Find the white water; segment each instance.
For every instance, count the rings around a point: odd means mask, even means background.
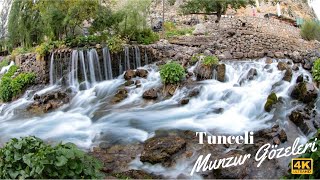
[[[5,74],[10,68],[12,66],[15,64],[12,60],[9,65],[1,68],[0,75]]]
[[[141,80],[142,85],[139,89],[133,85],[129,87],[130,91],[127,98],[119,104],[113,105],[109,103],[119,87],[125,82],[122,75],[116,79],[96,83],[92,88],[77,93],[70,103],[53,112],[39,116],[25,112],[26,106],[34,101],[27,94],[22,98],[9,104],[5,104],[0,107],[0,141],[5,141],[12,137],[35,135],[44,139],[68,141],[76,143],[80,147],[87,148],[105,141],[112,143],[130,143],[136,141],[144,141],[158,129],[184,129],[208,131],[214,133],[240,134],[246,131],[258,130],[269,127],[274,123],[274,118],[285,125],[287,112],[294,107],[288,102],[279,113],[268,113],[264,111],[264,104],[274,84],[282,80],[284,72],[278,71],[275,62],[266,70],[264,61],[258,62],[226,62],[227,82],[223,83],[213,80],[201,81],[197,87],[202,87],[199,96],[191,99],[188,105],[180,106],[179,101],[187,94],[187,89],[183,88],[175,93],[172,98],[161,101],[146,101],[141,98],[143,93],[146,89],[161,87],[161,82],[159,72],[155,66],[144,66],[149,72],[148,79],[135,78]],[[303,70],[294,73],[291,83],[283,81],[281,85],[277,86],[273,90],[277,95],[289,100],[290,87],[294,85],[297,76],[303,73],[311,78],[310,74]],[[243,83],[241,87],[237,85],[240,77],[251,69],[256,68],[259,74],[254,80]],[[55,86],[41,92],[51,91],[59,86]]]

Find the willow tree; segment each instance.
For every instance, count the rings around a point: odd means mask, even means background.
[[[254,5],[256,1],[252,0],[187,0],[187,2],[181,5],[181,9],[183,14],[196,14],[211,15],[215,15],[218,17],[217,18],[216,22],[220,22],[221,16],[225,14],[228,8],[231,8],[235,10],[239,9],[248,5]]]

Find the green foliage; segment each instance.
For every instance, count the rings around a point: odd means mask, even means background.
[[[207,15],[215,14],[219,17],[217,21],[219,21],[221,17],[221,15],[225,14],[228,8],[231,8],[235,10],[242,8],[240,7],[245,7],[248,5],[254,5],[255,1],[253,0],[188,0],[187,2],[180,6],[181,9],[183,14],[209,14]]]
[[[152,29],[146,29],[144,30],[143,30],[137,34],[136,38],[138,43],[146,45],[151,44],[159,40],[159,35],[151,30]]]
[[[45,143],[40,139],[32,136],[19,139],[13,138],[0,150],[0,178],[3,179],[59,179],[95,179],[103,177],[99,170],[102,168],[102,164],[98,161],[84,152],[80,150],[72,143],[62,144],[61,143],[54,147]]]
[[[35,51],[37,55],[37,59],[40,59],[40,57],[44,57],[46,55],[52,50],[55,48],[60,48],[64,46],[64,42],[62,41],[46,41],[48,42],[44,42],[37,46],[36,46],[34,51]]]
[[[176,62],[170,62],[164,65],[160,68],[160,75],[163,83],[164,82],[166,84],[176,84],[180,82],[184,77],[185,75],[185,71],[183,67],[179,64]]]
[[[210,66],[217,65],[219,62],[218,58],[215,56],[205,56],[203,60],[203,64],[206,66]]]
[[[199,61],[204,57],[206,57],[202,54],[194,54],[191,58],[191,65],[194,65],[195,64]]]
[[[13,50],[11,53],[12,60],[13,58],[14,60],[16,56],[23,54],[28,53],[32,51],[30,48],[22,47],[18,47],[14,49]]]
[[[309,140],[308,143],[311,143],[315,141],[315,138],[317,138],[317,140],[315,143],[315,148],[317,148],[317,151],[314,152],[313,153],[309,147],[305,154],[301,155],[300,158],[312,158],[313,160],[313,174],[302,174],[304,175],[296,174],[291,174],[285,177],[285,178],[292,179],[319,179],[320,177],[320,150],[319,152],[320,146],[320,129],[318,129],[318,130],[314,137]],[[289,167],[291,166],[291,163],[290,162]]]
[[[175,24],[172,22],[165,22],[164,24],[166,36],[168,38],[179,36],[183,36],[188,34],[192,34],[192,33],[194,30],[194,28],[177,28]]]
[[[314,63],[312,70],[313,79],[317,82],[320,82],[320,58],[318,58]]]
[[[123,45],[124,47],[125,41],[118,35],[114,35],[116,36],[112,36],[106,40],[106,43],[108,47],[110,50],[110,52],[115,52],[113,53],[119,52],[123,50]]]
[[[173,6],[175,4],[176,0],[168,0],[170,6]]]
[[[7,73],[2,77],[0,84],[0,99],[5,102],[11,101],[13,97],[14,97],[22,93],[26,88],[34,83],[36,76],[34,73],[22,73],[17,76],[13,78],[11,77],[17,72],[18,68],[16,65],[12,65],[14,66],[11,66]]]
[[[306,20],[302,25],[301,29],[301,33],[300,31],[302,37],[307,40],[316,40],[320,41],[320,24],[318,22],[310,20]]]
[[[9,65],[9,59],[8,58],[4,58],[0,63],[0,70],[4,67]]]

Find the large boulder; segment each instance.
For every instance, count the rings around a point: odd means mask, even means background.
[[[150,89],[144,92],[143,94],[143,98],[146,99],[157,99],[158,97],[158,93],[156,89],[152,88],[153,89]]]
[[[284,70],[288,69],[288,64],[284,62],[279,62],[277,66],[280,71],[284,71]]]
[[[291,97],[298,100],[303,102],[306,103],[314,102],[315,101],[317,97],[318,91],[314,84],[313,83],[305,82],[301,82],[297,84],[296,84],[292,92],[291,93]]]
[[[136,75],[136,74],[134,70],[127,70],[124,75],[124,79],[127,80],[129,80],[137,76]]]
[[[199,63],[195,69],[194,72],[198,80],[202,80],[211,79],[213,75],[213,67],[211,66],[207,66],[201,63]]]
[[[163,163],[169,159],[175,154],[179,152],[180,150],[184,149],[186,145],[186,141],[180,137],[178,136],[167,136],[165,137],[155,137],[147,140],[144,145],[144,148],[141,155],[140,160],[143,162],[148,162],[152,164],[161,163]]]
[[[63,91],[56,91],[41,95],[35,94],[33,98],[34,100],[34,101],[27,109],[32,112],[37,113],[45,113],[58,108],[64,105],[65,104],[69,103],[70,99],[69,95],[67,92]]]
[[[285,81],[291,82],[292,76],[293,74],[291,69],[289,67],[285,72],[283,79]]]
[[[202,24],[197,24],[194,31],[191,33],[196,36],[199,35],[205,35],[206,33],[206,27]]]
[[[226,65],[224,64],[220,64],[216,66],[217,74],[217,80],[221,82],[225,82],[226,69]]]
[[[148,75],[148,71],[144,69],[137,69],[135,73],[135,74],[137,77],[146,78]]]
[[[111,101],[113,104],[118,103],[122,101],[126,98],[127,98],[128,94],[128,92],[125,88],[121,88],[121,90],[120,88],[112,99]]]

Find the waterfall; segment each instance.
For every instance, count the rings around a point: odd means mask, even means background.
[[[91,83],[94,84],[96,83],[96,78],[94,64],[93,55],[94,54],[90,52],[93,52],[88,50],[87,53],[87,57],[89,61],[89,70]]]
[[[145,59],[145,63],[146,65],[149,64],[148,59],[147,53],[147,49],[145,49],[145,53],[144,57]]]
[[[119,74],[120,76],[123,72],[122,59],[120,54],[119,59]]]
[[[129,51],[129,47],[126,46],[124,49],[125,55],[125,70],[129,70],[130,68],[130,60]]]
[[[217,80],[217,71],[215,67],[213,70],[213,72],[212,79]]]
[[[86,89],[90,88],[89,87],[87,75],[86,67],[84,59],[84,54],[82,50],[80,51],[79,52],[79,56],[82,69],[82,73],[84,80]]]
[[[50,70],[49,74],[50,78],[50,84],[51,86],[55,84],[53,83],[55,83],[53,77],[54,79],[54,53],[52,53],[50,63]]]
[[[77,50],[73,50],[72,53],[71,62],[71,66],[69,76],[69,86],[76,88],[78,88],[78,60],[78,52]]]
[[[141,60],[140,51],[138,46],[136,46],[134,47],[135,51],[135,54],[136,68],[141,67]]]
[[[105,79],[108,80],[113,79],[112,70],[111,60],[109,48],[108,47],[104,47],[106,48],[103,48],[103,53],[104,67]]]
[[[98,81],[102,81],[103,80],[102,76],[100,63],[98,54],[96,50],[97,49],[91,49],[90,52],[91,53],[94,60],[94,63],[97,65],[95,69],[97,73],[98,77],[97,78]]]

